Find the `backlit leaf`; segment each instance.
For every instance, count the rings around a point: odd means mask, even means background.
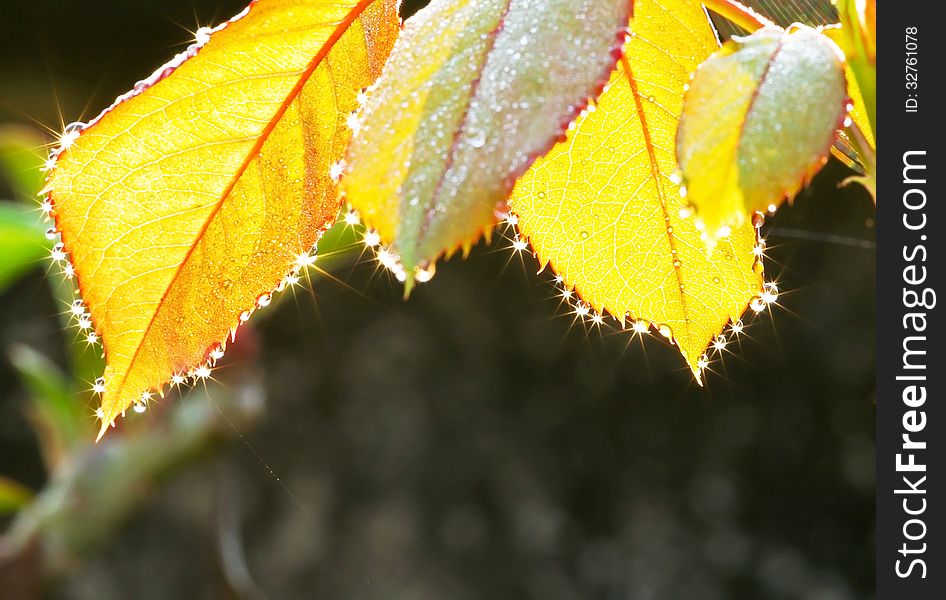
[[[811,26],[824,26],[824,32],[848,53],[844,41],[847,32],[842,32],[838,24],[839,18],[839,8],[836,4],[849,5],[840,7],[840,13],[844,13],[850,5],[857,5],[865,9],[868,14],[873,14],[874,0],[863,2],[852,0],[792,0],[788,3],[784,0],[743,0],[743,4],[768,18],[777,25],[784,27],[799,23]],[[867,106],[873,106],[873,98],[875,83],[868,88],[868,99],[862,94],[851,67],[851,59],[849,55],[845,68],[852,108],[848,114],[863,133],[869,146],[874,149],[875,145],[872,125],[873,113]],[[856,170],[863,170],[870,161],[859,153],[856,147],[843,132],[839,132],[838,140],[831,152],[847,166]],[[748,32],[722,17],[711,12],[714,23],[723,39],[728,39],[733,35],[741,35]]]
[[[734,38],[702,65],[689,87],[677,137],[677,155],[689,197],[711,235],[716,235],[720,227],[740,224],[749,215],[793,195],[824,163],[847,111],[848,97],[842,55],[836,45],[814,29],[801,26],[787,31],[773,28],[762,29],[747,37]]]
[[[855,122],[857,113],[864,113],[869,121],[870,127],[860,126],[867,136],[875,135],[876,117],[876,7],[875,0],[839,0],[842,28],[840,35],[831,37],[844,49],[847,60],[846,64],[849,83],[857,91],[857,95],[851,94],[855,101]],[[869,137],[868,141],[874,146],[873,138]]]
[[[564,128],[608,79],[625,34],[632,0],[435,0],[406,22],[403,32],[363,112],[363,124],[348,153],[349,172],[341,183],[347,199],[361,214],[366,225],[377,230],[384,244],[393,244],[410,287],[416,270],[461,247],[468,248],[496,219],[497,210],[502,210],[516,178],[557,141]]]
[[[525,174],[517,185],[510,202],[522,234],[528,237],[542,265],[548,263],[580,297],[598,311],[606,311],[621,320],[634,319],[638,327],[650,324],[674,340],[698,379],[701,371],[700,358],[708,345],[730,320],[736,321],[762,289],[761,266],[753,253],[756,237],[751,224],[737,228],[708,255],[693,219],[686,216],[686,204],[675,181],[674,137],[683,104],[684,85],[699,63],[719,47],[715,35],[701,4],[687,0],[638,0],[624,59],[592,111],[579,118],[573,131]]]
[[[357,105],[356,95],[375,79],[400,27],[395,0],[258,0],[216,31],[199,30],[197,43],[123,97],[86,128],[68,128],[47,187],[58,229],[107,358],[102,403],[102,431],[144,393],[160,389],[169,378],[193,373],[194,367],[215,359],[229,335],[296,267],[297,256],[307,254],[338,211],[337,191],[329,169],[343,154],[350,135],[345,120]]]

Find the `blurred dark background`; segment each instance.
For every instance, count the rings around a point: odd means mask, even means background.
[[[530,257],[513,257],[501,238],[439,268],[436,278],[403,303],[399,287],[363,260],[334,272],[344,285],[325,278],[285,299],[258,322],[269,402],[265,419],[213,458],[187,469],[144,506],[115,537],[90,554],[47,593],[50,599],[225,598],[212,533],[222,511],[235,512],[252,577],[268,599],[405,599],[753,599],[853,600],[873,597],[874,206],[862,189],[836,187],[848,172],[834,160],[799,198],[768,221],[767,277],[780,283],[780,305],[748,322],[746,332],[698,389],[676,350],[654,339],[632,340],[624,333],[575,325],[553,297],[555,288]],[[3,0],[0,17],[0,122],[49,126],[90,117],[190,41],[190,31],[238,12],[246,0]],[[0,297],[0,350],[23,340],[57,357],[63,342],[53,302],[39,269]],[[46,479],[36,442],[22,412],[24,393],[10,366],[0,359],[0,473],[39,489]],[[404,2],[405,15],[424,3]]]

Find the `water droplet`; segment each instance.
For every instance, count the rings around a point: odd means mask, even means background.
[[[757,229],[761,228],[765,222],[765,214],[760,211],[755,211],[752,216],[752,225]]]
[[[64,127],[64,134],[80,133],[85,129],[86,125],[84,122],[78,121],[69,124]]]
[[[761,298],[766,304],[770,304],[775,302],[778,300],[779,290],[777,286],[774,282],[766,282],[763,287],[763,291]]]
[[[80,299],[75,299],[71,305],[70,310],[71,313],[76,316],[81,316],[85,314],[86,310],[83,301]]]
[[[332,164],[330,168],[329,173],[330,178],[334,181],[339,181],[345,170],[345,166],[343,161],[339,161]]]
[[[749,305],[750,309],[757,313],[761,312],[765,309],[766,305],[760,296],[754,296],[751,300]]]
[[[212,30],[211,28],[207,27],[199,27],[195,34],[195,40],[199,45],[203,45],[209,42]]]
[[[243,311],[239,316],[240,323],[241,322],[246,322],[250,319],[252,312],[248,310],[247,311]]]
[[[744,324],[742,320],[737,320],[731,325],[731,329],[733,333],[737,335],[741,334],[744,328]]]
[[[47,229],[45,233],[45,237],[49,240],[53,240],[57,237],[59,233],[57,229],[54,227],[52,227]]]
[[[762,262],[757,260],[753,262],[752,268],[753,272],[759,275],[761,275],[764,271],[764,266]]]
[[[303,252],[297,256],[295,263],[297,269],[302,269],[308,267],[312,265],[316,262],[317,258],[317,254],[307,252]]]
[[[636,320],[632,325],[632,329],[637,333],[641,334],[645,334],[649,332],[649,324],[644,320]]]
[[[380,234],[375,230],[368,230],[364,235],[363,241],[366,247],[377,247],[380,243]]]
[[[66,150],[78,139],[85,126],[85,124],[81,122],[74,122],[66,126],[60,140],[60,150]]]
[[[265,293],[261,294],[257,300],[257,306],[260,308],[264,308],[270,305],[272,300],[271,294]]]
[[[143,402],[138,402],[134,404],[133,409],[136,413],[141,414],[145,412],[146,412],[146,406]]]
[[[580,235],[581,239],[586,240],[590,237],[590,235],[588,231],[583,230],[583,231],[580,232]]]
[[[61,262],[66,258],[66,254],[64,250],[64,244],[61,242],[57,242],[53,247],[51,251],[51,257],[53,261],[57,262]]]
[[[481,129],[473,128],[468,131],[468,141],[469,145],[475,148],[480,148],[484,146],[486,142],[486,132]]]
[[[673,338],[673,334],[672,330],[670,326],[666,324],[658,324],[658,332],[666,338],[671,339]]]
[[[419,283],[425,283],[430,281],[434,276],[436,271],[436,267],[434,263],[430,263],[426,265],[415,269],[414,279]]]
[[[720,335],[715,338],[713,342],[713,346],[714,350],[718,352],[722,352],[726,349],[727,343],[725,336]]]
[[[709,364],[709,360],[706,354],[700,356],[697,362],[697,366],[700,371],[705,370]]]

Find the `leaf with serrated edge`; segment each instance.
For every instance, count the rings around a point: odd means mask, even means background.
[[[675,172],[674,137],[683,102],[683,90],[691,72],[718,47],[716,36],[700,3],[683,0],[638,0],[624,59],[592,111],[579,118],[568,137],[534,165],[519,181],[510,202],[522,234],[528,237],[542,265],[549,264],[580,297],[599,312],[607,311],[622,321],[628,318],[651,324],[674,341],[699,381],[699,359],[710,342],[730,320],[737,320],[762,287],[761,273],[754,272],[756,235],[750,224],[736,229],[708,255],[693,219],[681,212],[687,206],[672,178]]]
[[[516,178],[555,142],[564,129],[608,79],[625,34],[632,0],[435,0],[408,21],[363,112],[363,124],[348,153],[348,172],[341,184],[346,198],[361,214],[366,225],[377,230],[384,244],[393,244],[410,288],[416,270],[459,248],[468,249],[496,219],[496,210],[502,210]]]
[[[712,237],[722,227],[738,224],[752,214],[795,194],[824,163],[847,111],[848,98],[841,51],[834,43],[814,29],[800,26],[786,30],[766,28],[746,37],[732,39],[700,67],[687,92],[677,137],[677,156],[690,200]]]
[[[795,23],[801,23],[811,26],[823,27],[823,32],[844,49],[845,32],[840,30],[837,0],[795,0],[788,2],[781,0],[747,0],[742,3],[762,14],[779,26],[787,27]],[[849,112],[850,118],[859,126],[871,148],[875,148],[875,143],[867,105],[850,68],[851,62],[849,56],[845,68],[852,108]],[[847,166],[854,169],[859,169],[865,161],[842,132],[837,142],[832,148],[832,153]],[[712,18],[724,40],[734,35],[744,35],[745,31],[722,17],[716,15]],[[873,6],[873,0],[869,0],[867,7]]]
[[[357,105],[357,93],[373,83],[400,29],[395,0],[257,0],[239,15],[213,31],[201,30],[197,43],[120,99],[80,133],[67,131],[46,188],[53,213],[107,359],[99,436],[143,393],[161,389],[172,375],[186,374],[215,356],[238,325],[293,269],[298,256],[308,252],[338,211],[337,189],[329,168],[342,157],[350,135],[345,120]]]

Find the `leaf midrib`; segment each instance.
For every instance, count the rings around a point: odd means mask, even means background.
[[[375,0],[361,0],[337,25],[308,65],[266,126],[214,206],[194,237],[194,241],[177,267],[162,295],[154,312],[146,327],[114,393],[114,399],[120,398],[127,380],[156,321],[172,288],[211,224],[229,196],[253,161],[258,157],[259,153],[273,131],[318,67],[325,59],[340,39],[357,19]],[[99,434],[99,439],[109,425],[110,419],[105,419]]]
[[[676,243],[673,233],[667,230],[671,218],[667,208],[659,165],[655,153],[649,125],[643,105],[635,76],[626,55],[622,55],[621,63],[628,81],[635,104],[637,114],[639,118],[650,164],[651,176],[654,180],[665,223],[664,231],[667,237],[671,252],[671,265],[674,270],[678,285],[675,291],[680,299],[688,343],[691,337],[690,322],[687,305],[682,268],[673,263],[678,259],[673,258],[677,255]],[[647,318],[642,315],[638,315],[638,318]],[[693,357],[687,356],[688,361]]]
[[[463,114],[453,137],[444,168],[430,198],[426,204],[420,234],[415,245],[415,251],[420,248],[425,233],[430,227],[431,216],[437,204],[448,174],[453,167],[462,137],[468,121],[473,100],[478,93],[484,71],[495,46],[496,42],[504,27],[506,19],[511,9],[513,0],[506,0],[503,10],[496,23],[487,34],[486,47],[483,53],[483,57],[475,79],[471,83],[470,92],[467,96]]]

